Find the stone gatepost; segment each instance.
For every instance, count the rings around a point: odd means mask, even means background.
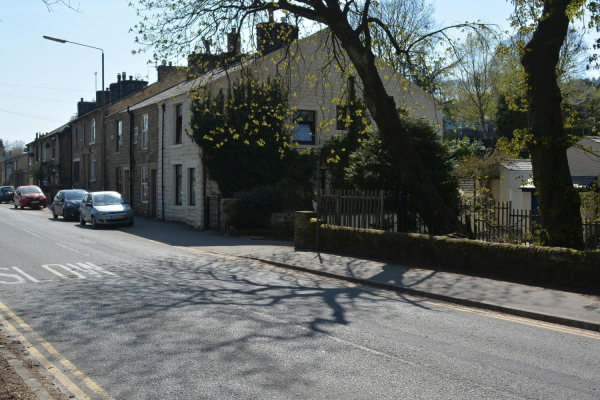
[[[309,224],[311,219],[316,217],[316,212],[310,211],[296,211],[294,214],[294,240],[295,250],[308,249],[313,248],[315,239],[312,236],[309,230]]]

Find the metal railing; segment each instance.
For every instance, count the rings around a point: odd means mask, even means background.
[[[387,194],[383,191],[326,190],[321,193],[320,204],[320,216],[327,224],[354,228],[375,229],[397,232],[418,233],[428,234],[428,230],[411,200],[410,196],[401,193]],[[514,209],[512,202],[472,201],[461,204],[459,211],[459,217],[463,224],[470,226],[476,240],[491,242],[518,243],[534,243],[540,222],[540,215],[530,210]],[[600,246],[600,222],[587,222],[582,225],[586,251],[598,251]]]

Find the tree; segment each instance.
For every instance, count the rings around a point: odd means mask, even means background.
[[[402,171],[398,167],[389,153],[383,145],[380,133],[376,130],[371,130],[366,139],[362,141],[361,146],[349,156],[350,164],[345,170],[345,179],[356,188],[363,190],[377,190],[385,188],[392,192],[398,192],[402,189],[401,182]],[[430,123],[422,118],[409,117],[401,116],[403,124],[411,134],[411,139],[438,191],[446,203],[456,207],[458,198],[458,182],[453,174],[454,168],[449,147],[446,143],[440,141],[438,132]]]
[[[25,142],[22,140],[17,140],[13,141],[4,141],[3,146],[4,152],[6,156],[10,152],[10,156],[14,156],[23,154],[25,146]]]
[[[563,99],[557,76],[562,47],[567,37],[571,21],[583,17],[587,10],[591,15],[591,25],[597,25],[600,19],[598,2],[581,0],[546,0],[542,1],[514,0],[516,11],[512,21],[520,27],[524,35],[532,34],[524,49],[521,60],[525,75],[529,138],[527,145],[531,155],[534,180],[538,196],[543,233],[542,242],[548,245],[583,249],[582,219],[580,212],[580,198],[572,183],[566,151],[572,144],[564,127],[562,111]]]
[[[72,5],[70,0],[42,0],[42,1],[46,6],[49,12],[50,11],[54,11],[53,6],[59,4],[60,4],[75,11],[79,11],[79,4],[77,7],[73,5]]]
[[[403,187],[411,193],[420,214],[432,234],[442,234],[464,230],[455,213],[441,198],[411,142],[410,134],[400,120],[395,100],[388,94],[378,68],[379,62],[375,54],[374,41],[375,37],[385,37],[389,46],[388,53],[412,62],[415,50],[420,43],[431,38],[444,39],[447,28],[417,35],[407,43],[399,42],[390,30],[389,25],[377,17],[380,3],[369,0],[362,2],[349,2],[308,0],[303,2],[251,0],[228,2],[221,0],[182,0],[175,3],[169,0],[138,0],[141,5],[139,10],[143,20],[134,27],[138,34],[137,39],[146,48],[153,47],[156,57],[161,58],[174,52],[181,53],[191,48],[201,48],[199,43],[205,40],[221,43],[232,28],[242,31],[254,32],[254,24],[270,10],[276,10],[295,18],[298,24],[308,21],[328,29],[331,36],[332,65],[343,68],[342,58],[351,61],[351,68],[360,78],[365,103],[382,136],[382,141],[401,170]],[[476,24],[459,24],[454,27],[475,28],[481,26]]]
[[[494,110],[496,98],[496,89],[498,78],[498,72],[495,51],[497,41],[490,31],[483,30],[475,33],[469,34],[463,44],[456,47],[458,60],[454,69],[454,75],[458,100],[462,104],[461,113],[465,121],[478,121],[482,128],[484,135],[484,139],[489,140],[489,134],[486,123]]]
[[[219,185],[219,189],[224,196],[233,196],[236,192],[249,190],[259,186],[272,185],[281,180],[284,171],[282,158],[286,155],[281,153],[281,142],[287,141],[284,132],[284,122],[278,117],[285,114],[287,107],[286,95],[277,82],[261,84],[254,81],[250,76],[245,79],[234,83],[233,87],[226,97],[221,90],[215,97],[208,91],[203,99],[194,101],[192,105],[192,140],[202,148],[208,170],[211,176]],[[252,108],[252,104],[261,105],[258,109]]]

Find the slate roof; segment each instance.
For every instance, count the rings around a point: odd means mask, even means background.
[[[502,165],[511,171],[530,171],[532,170],[532,166],[531,159],[514,159],[503,163]]]

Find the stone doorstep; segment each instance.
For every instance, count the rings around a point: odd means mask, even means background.
[[[36,395],[38,399],[43,400],[52,400],[52,398],[49,394],[43,387],[39,381],[32,376],[28,369],[24,366],[22,362],[18,359],[4,346],[0,344],[0,355],[5,357],[8,363],[23,380],[32,392]]]

